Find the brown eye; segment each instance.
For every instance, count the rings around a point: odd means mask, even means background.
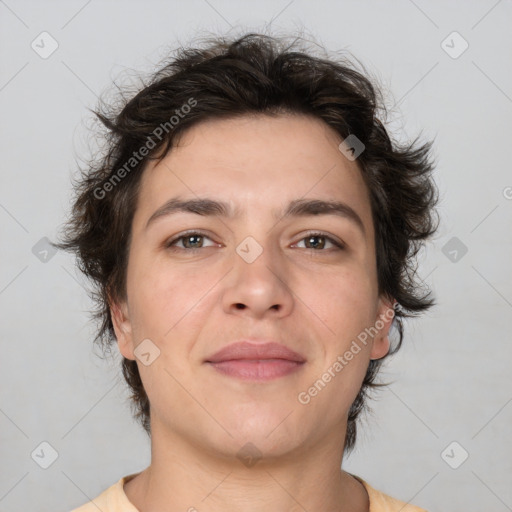
[[[188,235],[184,237],[182,237],[184,247],[187,248],[197,248],[202,247],[203,239],[204,238],[200,235]]]
[[[181,235],[168,242],[166,245],[166,248],[192,251],[214,245],[212,242],[210,245],[205,245],[205,240],[211,240],[209,237],[202,233],[198,232],[189,232]]]
[[[305,244],[307,248],[319,249],[323,249],[325,247],[326,241],[326,237],[325,237],[318,235],[312,235],[314,236],[309,236],[305,238],[306,242],[306,244]]]
[[[333,238],[324,234],[320,233],[309,233],[306,237],[302,238],[300,242],[304,241],[304,248],[309,249],[320,251],[324,249],[329,249],[333,248],[343,249],[344,245]]]

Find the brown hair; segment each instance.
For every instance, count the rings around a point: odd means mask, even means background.
[[[304,114],[323,120],[343,138],[352,135],[364,144],[364,150],[356,159],[369,192],[374,225],[379,293],[397,300],[398,305],[393,322],[398,332],[398,340],[388,354],[393,354],[400,348],[403,338],[403,318],[417,315],[435,304],[430,291],[425,291],[417,280],[416,257],[425,240],[437,230],[437,189],[432,178],[431,141],[418,145],[418,139],[402,145],[392,141],[378,115],[385,121],[387,113],[377,82],[362,68],[361,72],[345,57],[328,58],[315,55],[304,39],[296,36],[292,41],[253,32],[230,40],[223,37],[208,38],[203,45],[179,50],[128,99],[120,95],[121,105],[101,104],[95,113],[105,128],[104,149],[87,164],[74,184],[76,195],[72,215],[65,227],[62,241],[54,246],[76,252],[79,268],[93,283],[92,295],[96,306],[93,317],[100,322],[96,338],[106,350],[116,341],[108,304],[126,299],[126,274],[132,223],[142,172],[149,159],[163,158],[172,147],[176,136],[204,120],[260,113],[275,115],[286,112]],[[141,380],[136,362],[123,357],[122,366],[123,375],[131,390],[135,416],[150,436],[150,404]],[[351,451],[356,441],[356,420],[364,408],[369,389],[385,385],[375,381],[383,359],[370,361],[362,386],[350,409],[344,451]]]

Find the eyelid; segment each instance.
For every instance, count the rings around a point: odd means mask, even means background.
[[[316,230],[309,230],[301,236],[299,240],[292,245],[295,245],[308,237],[317,236],[322,237],[331,242],[335,246],[334,248],[339,250],[346,249],[346,244],[340,239],[331,234]],[[177,234],[164,242],[164,246],[167,248],[171,248],[175,243],[182,239],[192,235],[198,235],[209,240],[218,245],[209,234],[201,230],[195,229],[190,229]],[[205,247],[199,247],[197,248],[178,248],[189,252],[207,248]],[[327,250],[323,249],[322,250],[308,249],[317,252],[327,252]]]
[[[300,239],[294,245],[299,242],[304,240],[305,238],[313,236],[320,236],[330,241],[337,249],[341,250],[346,248],[346,244],[342,240],[335,236],[328,233],[317,230],[308,230],[305,234],[301,235]],[[319,252],[325,252],[328,250],[319,250],[311,249],[312,251]]]
[[[167,248],[171,248],[175,243],[188,236],[194,235],[198,235],[204,238],[207,238],[219,246],[219,244],[213,240],[212,236],[205,232],[201,230],[195,229],[190,229],[183,232],[177,234],[164,242],[164,246]],[[203,249],[206,247],[200,247],[198,248],[177,248],[186,251],[191,251]]]

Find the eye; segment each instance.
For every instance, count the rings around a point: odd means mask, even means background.
[[[186,233],[182,234],[175,238],[170,240],[165,244],[167,248],[172,249],[177,249],[191,251],[207,247],[214,246],[215,244],[207,235],[201,232],[195,231],[191,231]],[[206,246],[204,244],[206,240],[210,240],[212,243]]]
[[[335,239],[334,238],[322,233],[312,232],[300,240],[299,243],[305,240],[305,247],[302,248],[317,250],[332,249],[333,247],[341,250],[345,248],[344,244],[342,242]],[[331,247],[327,246],[329,244],[331,244]]]

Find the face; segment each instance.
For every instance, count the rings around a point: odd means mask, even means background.
[[[278,117],[260,116],[208,121],[191,128],[161,162],[148,164],[144,172],[133,222],[127,274],[127,302],[113,305],[112,314],[120,351],[127,358],[136,360],[151,406],[152,428],[206,449],[232,455],[249,441],[265,454],[281,455],[310,447],[326,440],[343,441],[348,411],[360,388],[370,359],[383,357],[389,349],[388,333],[393,311],[391,303],[378,295],[374,235],[369,196],[356,162],[347,160],[338,148],[341,139],[322,121],[304,116],[283,115]],[[259,353],[251,356],[246,345],[220,362],[214,362],[216,352],[242,340]],[[277,343],[294,352],[297,358],[266,350],[265,342]]]

